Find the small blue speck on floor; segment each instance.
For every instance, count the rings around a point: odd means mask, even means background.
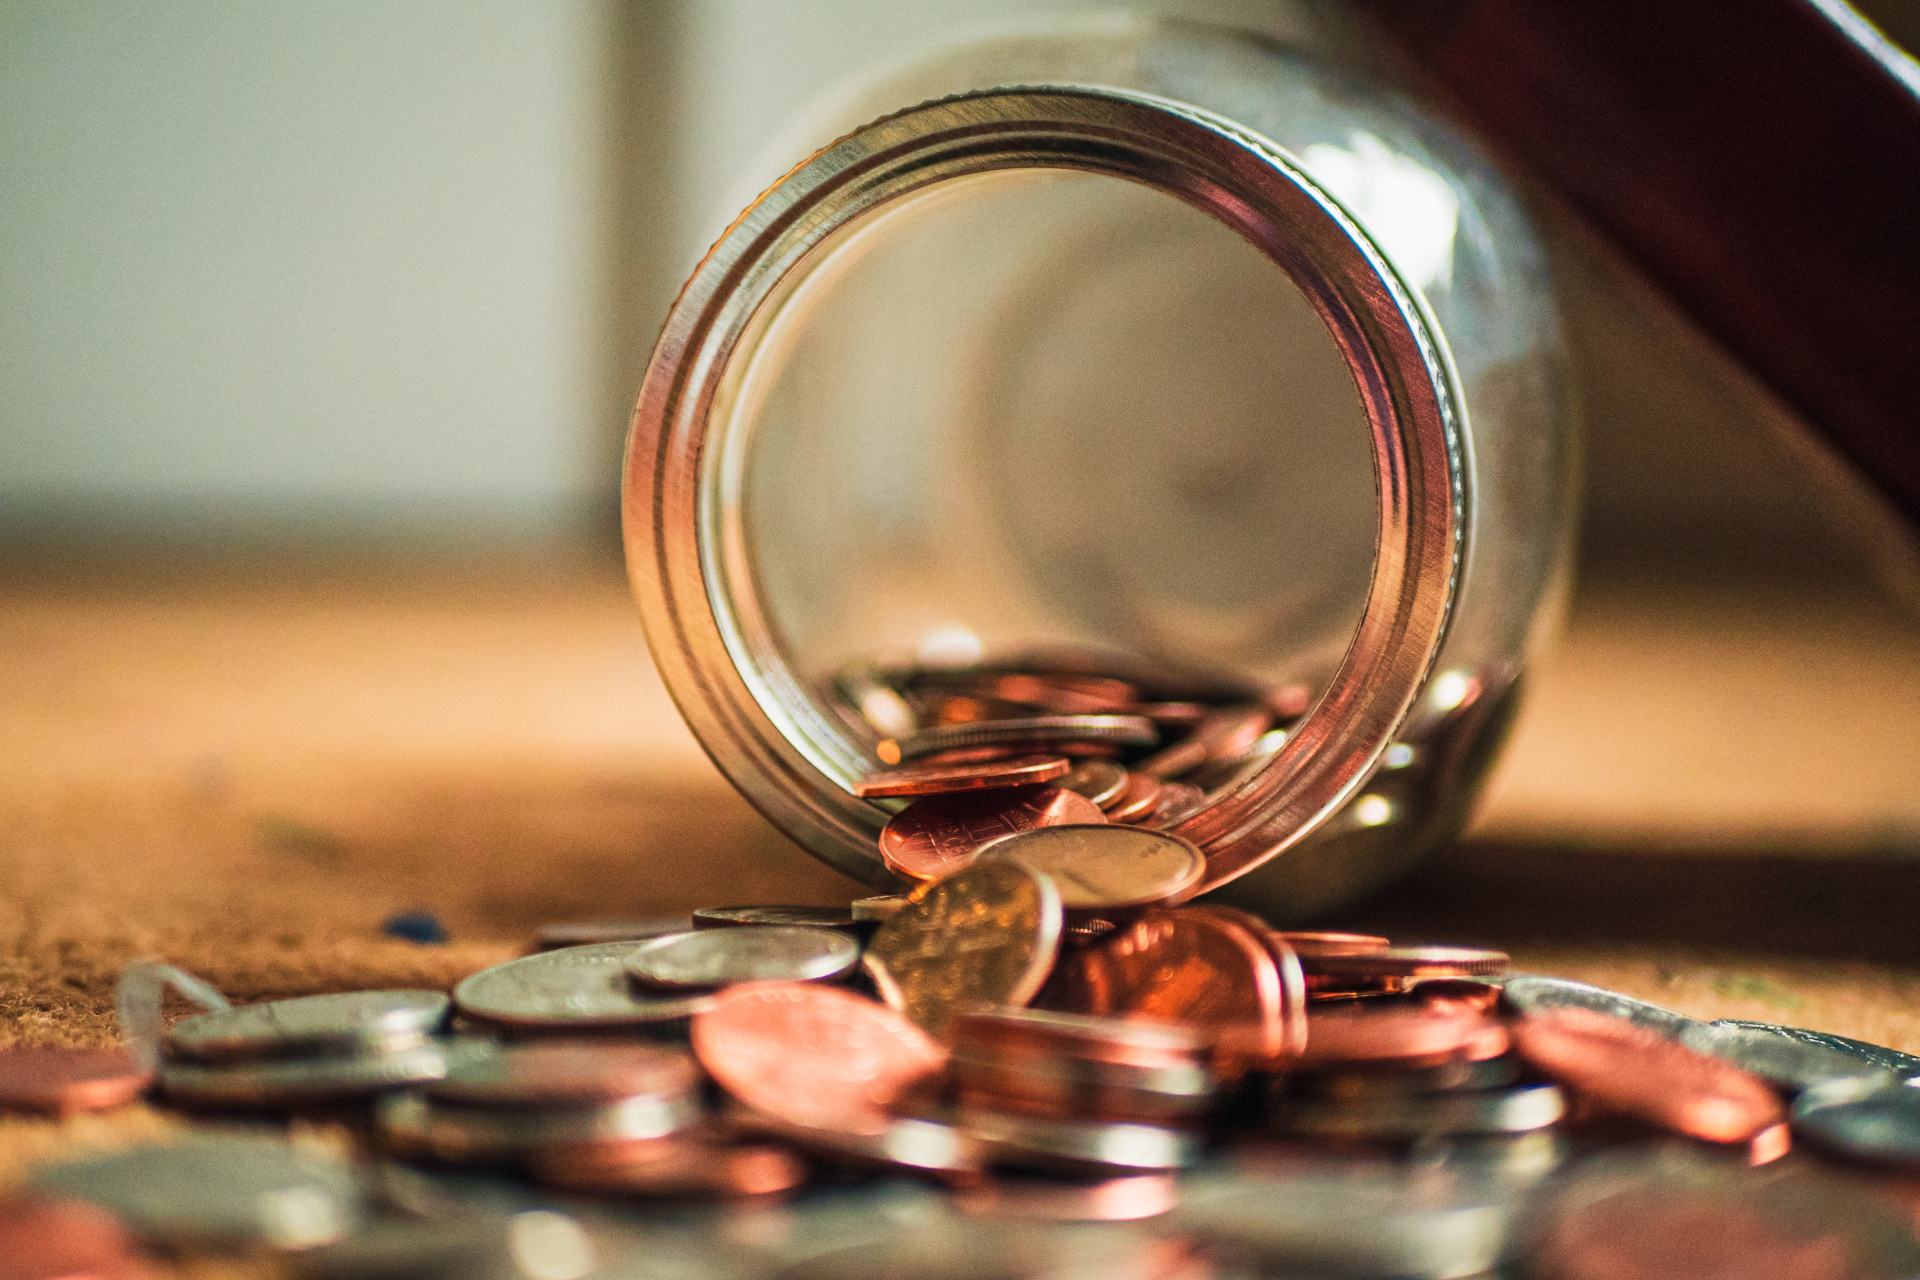
[[[424,945],[445,944],[449,940],[445,928],[434,914],[428,911],[418,910],[397,913],[382,923],[382,932],[386,935]]]

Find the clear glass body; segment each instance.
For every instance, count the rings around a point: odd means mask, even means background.
[[[1575,444],[1562,385],[1557,323],[1542,255],[1518,204],[1490,166],[1417,105],[1341,72],[1325,52],[1183,23],[1116,17],[965,44],[841,96],[810,127],[855,134],[813,169],[852,175],[936,129],[909,111],[866,153],[861,125],[929,98],[1011,84],[1122,92],[1128,109],[1199,121],[1229,151],[1241,142],[1286,170],[1375,261],[1418,343],[1382,350],[1388,373],[1416,347],[1445,421],[1451,502],[1428,491],[1425,510],[1449,518],[1449,541],[1405,554],[1390,544],[1397,479],[1382,471],[1385,401],[1328,311],[1324,262],[1290,258],[1287,223],[1265,237],[1229,220],[1236,201],[1182,175],[1179,145],[1167,143],[1170,170],[1101,172],[1099,159],[1064,165],[1044,145],[1005,143],[990,166],[963,165],[868,204],[782,261],[779,281],[740,305],[739,340],[704,360],[694,302],[715,317],[755,287],[745,267],[723,278],[724,239],[670,321],[636,417],[627,498],[632,569],[662,670],[701,738],[741,788],[808,848],[879,884],[887,873],[858,847],[887,813],[849,807],[850,781],[873,762],[877,738],[833,708],[833,678],[851,664],[948,664],[1039,650],[1099,654],[1218,687],[1307,686],[1329,705],[1403,667],[1406,694],[1358,730],[1327,711],[1284,759],[1249,761],[1246,774],[1338,768],[1338,778],[1293,811],[1243,785],[1232,817],[1193,820],[1234,869],[1218,892],[1287,922],[1313,918],[1383,882],[1461,826],[1510,719],[1526,664],[1555,617],[1575,505]],[[1429,633],[1369,630],[1367,617],[1407,561],[1445,590]],[[653,583],[678,556],[698,565],[717,644],[701,644]],[[750,726],[702,693],[717,672],[739,680]],[[671,515],[675,465],[709,497]],[[769,235],[819,203],[762,203]],[[969,128],[965,102],[938,120],[945,139]],[[698,446],[675,449],[675,421],[697,422]],[[1012,128],[983,101],[980,127]]]

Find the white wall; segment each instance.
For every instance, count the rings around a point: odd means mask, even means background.
[[[482,509],[537,517],[606,487],[595,445],[603,409],[604,6],[591,0],[334,0],[265,4],[210,0],[107,4],[13,0],[0,7],[0,508],[80,503],[85,510],[253,507],[270,511]]]

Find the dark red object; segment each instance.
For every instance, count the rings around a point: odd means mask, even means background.
[[[1603,5],[1534,0],[1362,0],[1363,6],[1474,113],[1485,130],[1566,196],[1704,328],[1872,478],[1909,519],[1920,523],[1920,90],[1896,71],[1897,61],[1856,38],[1809,0],[1617,0]]]

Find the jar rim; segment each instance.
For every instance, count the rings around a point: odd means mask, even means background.
[[[622,495],[628,572],[656,664],[681,713],[722,772],[774,823],[822,860],[869,884],[896,883],[878,857],[874,838],[888,814],[850,791],[866,752],[829,718],[784,661],[742,580],[738,449],[726,448],[723,401],[776,313],[822,259],[819,251],[903,201],[960,177],[1016,169],[1070,170],[1140,182],[1202,210],[1241,235],[1292,279],[1329,329],[1354,380],[1367,422],[1377,504],[1375,555],[1365,606],[1347,651],[1325,691],[1268,762],[1172,829],[1208,855],[1203,892],[1242,875],[1306,837],[1363,783],[1413,707],[1444,641],[1464,551],[1468,481],[1463,414],[1444,341],[1422,302],[1355,218],[1281,148],[1217,115],[1149,94],[1108,88],[1046,85],[970,92],[900,111],[847,135],[790,171],[734,222],[697,267],[669,314],[649,365],[630,428]]]

